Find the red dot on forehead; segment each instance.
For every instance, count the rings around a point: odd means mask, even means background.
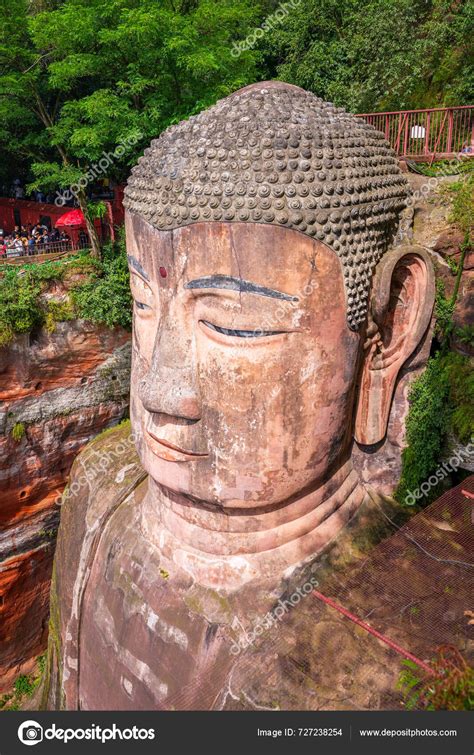
[[[166,278],[167,276],[167,271],[165,267],[161,266],[160,265],[159,271],[160,275],[162,278]]]

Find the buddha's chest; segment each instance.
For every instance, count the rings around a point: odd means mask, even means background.
[[[227,665],[217,660],[222,656],[229,657],[229,645],[200,613],[195,611],[186,585],[173,577],[170,566],[144,537],[133,512],[125,507],[114,515],[102,535],[94,557],[82,604],[79,638],[79,699],[81,709],[150,709],[209,708],[224,681]]]

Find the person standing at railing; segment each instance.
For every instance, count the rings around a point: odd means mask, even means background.
[[[22,256],[23,252],[23,244],[20,236],[17,232],[14,239],[7,245],[7,257],[11,257],[10,258]]]

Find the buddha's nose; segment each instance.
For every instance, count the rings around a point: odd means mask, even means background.
[[[168,327],[162,323],[156,337],[150,369],[140,385],[139,394],[144,407],[148,412],[195,421],[201,418],[201,402],[199,389],[197,360],[194,339],[175,327]]]

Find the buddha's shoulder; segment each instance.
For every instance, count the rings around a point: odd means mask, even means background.
[[[129,421],[104,432],[88,443],[76,458],[72,467],[68,485],[63,494],[61,506],[61,518],[55,555],[51,593],[50,641],[48,653],[51,657],[51,667],[57,668],[56,680],[46,684],[44,694],[49,701],[46,705],[63,706],[61,694],[65,694],[72,708],[77,707],[77,660],[79,652],[79,625],[82,597],[94,560],[94,555],[103,532],[120,515],[120,524],[124,520],[125,512],[135,511],[134,503],[144,495],[147,485],[147,476],[140,463],[134,444]],[[64,669],[63,693],[59,692],[58,682],[62,672],[58,669]]]
[[[61,520],[58,541],[57,561],[62,555],[70,565],[75,561],[74,555],[84,557],[88,542],[92,548],[92,542],[101,531],[114,511],[137,490],[146,477],[135,448],[129,421],[118,426],[108,429],[87,444],[76,458],[72,467],[68,485],[63,494],[61,506]]]

